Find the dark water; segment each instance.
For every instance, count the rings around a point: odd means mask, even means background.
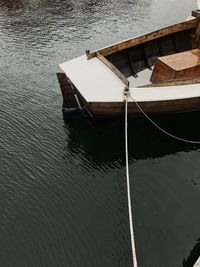
[[[183,20],[196,5],[189,0],[146,0],[140,1],[116,0],[112,1],[78,0],[0,0],[0,141],[0,266],[7,267],[39,266],[102,267],[131,266],[131,256],[127,209],[124,158],[124,144],[123,121],[117,121],[107,124],[94,126],[89,124],[64,124],[61,114],[62,99],[55,74],[58,69],[58,64],[68,59],[81,54],[87,49],[95,49],[149,30]],[[135,120],[129,122],[130,170],[135,232],[139,266],[144,267],[175,267],[180,265],[184,257],[188,256],[197,239],[200,235],[200,147],[176,142],[161,134],[144,120]],[[169,119],[158,121],[162,126],[184,137],[200,139],[199,113],[195,117],[187,116],[175,119]]]

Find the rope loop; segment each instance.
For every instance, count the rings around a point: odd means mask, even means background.
[[[124,92],[123,90],[125,101],[127,98],[127,101],[130,96],[130,91],[128,86],[127,85],[124,89]]]

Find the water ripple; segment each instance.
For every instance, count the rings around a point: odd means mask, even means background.
[[[61,110],[62,98],[56,76],[59,63],[84,53],[85,49],[95,49],[169,23],[169,14],[175,13],[174,22],[187,16],[189,2],[167,1],[136,1],[56,0],[35,1],[17,0],[1,0],[0,5],[0,57],[1,61],[0,72],[0,134],[1,138],[0,147],[0,234],[1,238],[0,249],[0,265],[5,267],[42,266],[68,266],[72,267],[87,266],[131,266],[131,253],[129,236],[126,191],[124,151],[124,125],[122,121],[113,122],[107,125],[63,124]],[[130,169],[137,248],[141,266],[146,266],[151,262],[153,266],[179,266],[185,256],[199,234],[199,147],[173,143],[155,131],[147,122],[135,120],[129,123]],[[188,130],[184,130],[185,135],[199,135],[200,131],[195,119],[187,119]],[[176,123],[185,124],[183,120],[179,118]],[[177,6],[174,10],[170,9],[172,4]]]

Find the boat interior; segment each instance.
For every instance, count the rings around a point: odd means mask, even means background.
[[[155,62],[157,58],[186,51],[187,50],[192,50],[191,39],[192,30],[187,30],[187,31],[171,34],[167,36],[162,37],[159,39],[154,40],[134,46],[124,50],[112,54],[105,57],[130,81],[130,87],[136,87],[151,83],[150,79],[153,71]]]
[[[160,86],[171,85],[194,83],[192,79],[198,82],[197,80],[200,76],[200,49],[199,51],[200,28],[199,23],[200,11],[193,11],[193,15],[198,18],[188,21],[167,28],[162,31],[158,31],[150,34],[150,38],[141,38],[134,43],[134,39],[130,40],[96,51],[96,56],[105,63],[109,67],[117,73],[120,78],[124,77],[131,88],[138,87]],[[106,59],[102,59],[103,56]],[[174,81],[178,81],[175,84]]]
[[[102,88],[107,91],[103,77],[105,77],[110,90],[110,102],[118,102],[122,95],[118,93],[117,86],[121,87],[122,82],[116,84],[116,80],[111,77],[117,77],[121,80],[125,86],[132,88],[145,87],[170,87],[180,85],[194,85],[200,83],[200,10],[192,12],[193,19],[169,26],[165,28],[120,42],[93,52],[86,50],[86,56],[79,57],[71,61],[64,62],[61,67],[64,73],[57,73],[64,100],[63,105],[64,108],[77,106],[77,100],[73,97],[78,94],[81,106],[88,102],[107,102],[107,94],[102,90],[97,89]],[[93,88],[93,83],[89,81],[92,73],[93,80],[97,81],[95,94]],[[105,66],[109,68],[116,76],[110,75]],[[77,79],[77,68],[81,72]],[[98,58],[98,60],[93,60],[90,65],[89,61],[94,58]],[[187,87],[182,87],[186,95]],[[193,95],[199,94],[194,89]],[[72,76],[70,77],[66,76],[66,73]],[[144,90],[148,96],[148,90]],[[154,90],[158,96],[158,90]],[[98,63],[100,60],[103,64]],[[76,80],[76,86],[74,83]]]

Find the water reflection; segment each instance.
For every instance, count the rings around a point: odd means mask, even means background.
[[[125,181],[124,176],[124,120],[98,125],[77,124],[73,125],[66,124],[64,134],[61,114],[61,96],[55,76],[57,65],[67,58],[77,56],[87,48],[94,49],[139,33],[142,27],[152,27],[160,23],[160,19],[167,23],[172,18],[166,18],[163,13],[172,14],[166,8],[165,1],[141,1],[116,0],[112,1],[44,0],[0,0],[0,34],[5,46],[1,51],[1,119],[1,182],[0,194],[1,226],[0,230],[1,242],[1,266],[68,266],[72,267],[83,266],[129,266],[130,252]],[[174,142],[158,132],[143,120],[134,120],[129,123],[129,144],[130,160],[136,163],[129,166],[134,168],[134,202],[137,244],[141,266],[148,266],[149,262],[154,266],[179,266],[184,256],[183,252],[188,243],[193,242],[199,231],[199,188],[193,186],[190,181],[199,175],[199,153],[185,153],[176,159],[174,155],[177,151],[195,150],[197,147]],[[197,121],[193,125],[185,119],[180,135],[186,137],[200,137]],[[168,129],[180,131],[175,123],[160,121]],[[162,157],[168,154],[173,155],[160,160],[135,160]],[[158,6],[155,10],[154,15],[150,12],[151,4],[156,2]],[[184,12],[174,8],[177,16],[181,17]],[[186,10],[186,0],[181,6]],[[186,127],[190,127],[187,135]]]
[[[86,121],[70,123],[66,123],[65,129],[68,136],[67,149],[74,151],[81,147],[89,158],[93,159],[96,163],[122,161],[124,158],[124,120],[116,120],[111,122],[104,122],[94,123],[90,121]],[[141,159],[158,158],[184,151],[188,151],[197,150],[200,146],[175,140],[167,136],[160,132],[145,119],[130,119],[128,124],[129,142],[129,150],[130,158],[137,160]],[[171,133],[183,138],[200,141],[200,127],[197,123],[200,112],[195,113],[174,115],[163,118],[161,116],[153,119],[162,127]]]

